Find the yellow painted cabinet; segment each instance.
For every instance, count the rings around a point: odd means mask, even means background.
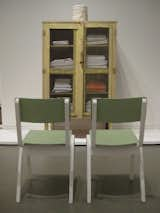
[[[72,116],[79,118],[89,115],[91,110],[91,99],[95,97],[113,97],[115,81],[115,52],[116,22],[87,22],[83,23],[77,22],[44,22],[43,25],[43,98],[56,97],[70,97]]]

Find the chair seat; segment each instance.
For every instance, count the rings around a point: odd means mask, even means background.
[[[24,144],[40,144],[44,145],[47,144],[54,145],[58,145],[62,144],[61,145],[65,144],[65,131],[63,130],[55,130],[51,131],[47,130],[31,130],[26,136],[23,141]]]
[[[137,138],[133,132],[132,130],[120,129],[113,129],[111,130],[96,130],[96,145],[109,146],[114,146],[131,145],[139,143]]]

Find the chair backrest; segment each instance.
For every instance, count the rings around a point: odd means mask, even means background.
[[[97,99],[97,121],[102,122],[125,122],[129,122],[140,121],[141,115],[141,110],[142,98],[138,98],[120,99],[109,99],[105,98],[103,99]]]
[[[68,140],[69,134],[70,125],[69,116],[69,98],[62,98],[42,99],[21,98],[17,98],[15,99],[16,119],[18,138],[19,143],[22,145],[21,123],[21,122],[42,123],[64,122],[65,123],[65,127],[67,140]]]
[[[129,122],[133,122],[140,121],[140,132],[139,137],[140,145],[144,144],[143,143],[144,133],[144,129],[146,114],[146,107],[147,99],[144,97],[137,97],[139,98],[134,98],[116,99],[100,98],[96,99],[92,99],[92,136],[95,142],[96,126],[96,122],[109,122],[114,123]]]
[[[20,118],[22,122],[42,123],[57,122],[64,122],[65,120],[65,112],[64,108],[65,108],[63,99],[36,99],[20,98],[19,100]]]

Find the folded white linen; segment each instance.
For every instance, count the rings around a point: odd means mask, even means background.
[[[64,58],[62,59],[55,59],[49,63],[52,65],[72,65],[73,64],[73,60],[70,58]]]
[[[101,34],[103,35],[97,34],[91,34],[87,36],[87,41],[94,41],[98,40],[96,41],[101,40],[107,40],[107,39],[106,35]]]
[[[68,92],[72,91],[71,80],[70,78],[63,78],[65,79],[61,78],[59,79],[55,79],[54,86],[52,90],[52,92],[59,93],[64,92]]]
[[[88,67],[91,66],[89,67],[97,66],[100,67],[98,66],[106,67],[108,62],[105,58],[105,56],[103,55],[87,55],[87,58],[86,63]]]
[[[51,43],[54,45],[68,45],[69,43],[69,41],[67,40],[55,40]]]
[[[94,68],[92,69],[97,68],[107,68],[107,65],[87,65],[88,68]]]
[[[87,55],[87,60],[105,60],[105,56],[103,55]]]

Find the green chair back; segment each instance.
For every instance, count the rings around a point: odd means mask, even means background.
[[[99,122],[113,122],[111,123],[118,122],[131,122],[140,121],[141,117],[141,110],[142,102],[142,98],[136,98],[118,99],[110,99],[104,98],[102,99],[97,99],[97,115],[96,120]]]
[[[65,106],[64,99],[60,98],[50,99],[33,99],[23,98],[19,98],[20,120],[23,122],[41,123],[58,122],[64,122],[65,120]]]

